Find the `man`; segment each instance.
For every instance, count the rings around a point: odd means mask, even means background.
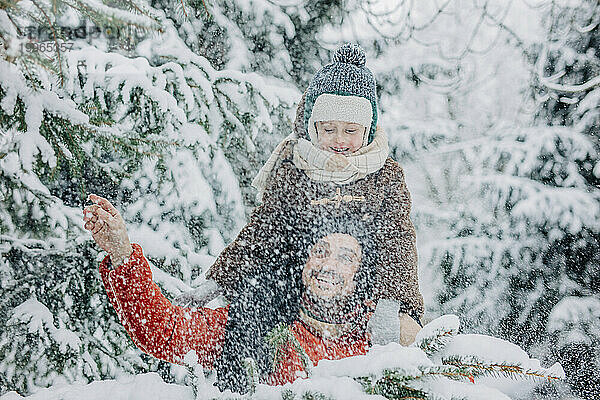
[[[124,326],[135,343],[142,351],[169,362],[181,363],[188,352],[195,351],[201,364],[208,369],[216,368],[223,388],[241,389],[234,383],[244,380],[235,364],[242,355],[264,356],[265,335],[270,327],[279,322],[286,323],[292,335],[313,364],[322,359],[338,359],[366,353],[369,347],[367,324],[372,305],[366,296],[373,281],[374,270],[368,233],[360,226],[349,226],[333,223],[311,228],[310,232],[298,233],[295,253],[300,255],[296,266],[291,265],[289,274],[278,276],[266,276],[264,280],[248,287],[249,296],[242,296],[224,308],[185,308],[174,305],[163,296],[158,286],[153,282],[150,268],[139,244],[130,244],[122,218],[109,201],[93,194],[92,200],[99,205],[86,207],[85,227],[91,231],[96,242],[110,254],[100,264],[100,271],[108,296]],[[263,383],[280,384],[293,381],[304,372],[302,354],[289,342],[281,351],[281,362],[264,376]],[[274,316],[265,323],[265,316]],[[235,374],[226,373],[230,368]]]

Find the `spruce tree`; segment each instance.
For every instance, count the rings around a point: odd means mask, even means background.
[[[425,234],[420,247],[421,265],[438,282],[437,297],[440,312],[454,312],[460,314],[466,330],[497,335],[519,344],[546,360],[562,358],[573,393],[586,398],[598,396],[598,355],[597,351],[599,206],[598,177],[598,3],[582,1],[572,5],[555,2],[540,10],[545,17],[542,24],[550,28],[545,37],[519,37],[507,29],[489,57],[501,64],[500,57],[506,57],[511,46],[516,51],[514,64],[527,63],[534,74],[532,81],[521,85],[521,94],[507,98],[502,90],[489,92],[476,103],[465,103],[478,92],[467,93],[459,86],[447,97],[452,124],[442,116],[440,130],[421,125],[398,141],[397,154],[411,157],[415,147],[420,154],[417,160],[430,189],[426,202],[415,204],[415,220]],[[525,108],[508,119],[500,113],[493,115],[488,126],[472,123],[495,107],[481,107],[490,99],[500,107],[516,98]],[[510,74],[499,69],[494,81],[518,88],[518,71]],[[526,112],[530,109],[538,110],[533,118]],[[453,101],[463,105],[451,108]],[[558,395],[550,390],[550,397]]]
[[[34,63],[35,69],[26,66],[21,57],[0,60],[0,127],[2,134],[0,161],[1,299],[0,365],[1,391],[16,390],[24,394],[57,382],[78,382],[161,368],[165,377],[169,379],[169,366],[141,354],[130,341],[107,300],[96,268],[102,256],[83,227],[81,212],[86,194],[93,192],[105,196],[117,206],[127,222],[131,240],[142,244],[154,268],[155,278],[170,297],[204,280],[202,272],[242,225],[245,211],[238,178],[225,154],[227,136],[237,135],[251,142],[253,132],[272,130],[276,116],[289,112],[290,102],[300,94],[284,82],[234,70],[215,70],[206,58],[191,51],[178,36],[176,29],[160,10],[147,8],[161,30],[135,38],[135,48],[106,50],[104,36],[73,41],[73,47],[62,54],[60,68],[49,71]],[[7,42],[22,40],[15,29]],[[63,11],[59,7],[52,21],[59,20]]]
[[[245,133],[232,121],[221,131],[216,139],[224,150],[242,187],[243,198],[248,211],[256,205],[255,192],[250,185],[253,178],[278,143],[290,133],[295,113],[289,112],[291,104],[297,104],[314,73],[323,65],[331,61],[331,51],[338,43],[325,49],[322,41],[318,40],[318,34],[328,22],[338,27],[347,13],[343,1],[321,1],[293,3],[266,0],[240,1],[215,1],[189,0],[183,1],[155,0],[150,3],[154,8],[164,10],[165,18],[171,21],[179,36],[194,53],[203,54],[217,70],[231,69],[267,77],[265,89],[274,85],[281,97],[286,99],[287,104],[278,115],[271,115],[272,126],[266,125]],[[291,83],[291,87],[285,89],[281,87],[280,80]]]
[[[560,235],[544,232],[550,239],[545,259],[555,272],[560,271],[560,279],[568,284],[550,304],[551,308],[543,315],[549,337],[544,344],[550,347],[552,356],[563,361],[569,382],[575,394],[585,398],[591,398],[600,395],[600,334],[597,328],[600,314],[600,226],[598,217],[600,196],[600,110],[598,106],[600,91],[600,7],[597,1],[584,0],[572,3],[554,2],[543,11],[547,29],[547,40],[540,45],[536,60],[536,98],[539,102],[537,120],[551,126],[562,127],[583,140],[589,141],[589,151],[581,154],[573,168],[569,170],[555,168],[546,171],[542,177],[545,183],[552,186],[579,186],[593,200],[582,213],[581,225]],[[563,145],[562,152],[569,151]]]

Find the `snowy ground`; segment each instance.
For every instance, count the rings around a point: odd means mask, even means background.
[[[442,365],[442,360],[454,357],[474,357],[489,365],[503,364],[521,366],[527,373],[564,378],[564,373],[560,365],[556,364],[549,368],[542,368],[538,360],[532,359],[518,346],[506,341],[485,335],[463,334],[455,335],[443,341],[438,350],[425,352],[422,343],[427,339],[438,336],[441,331],[458,331],[459,319],[452,315],[445,315],[431,322],[418,335],[414,345],[407,347],[394,343],[383,346],[374,346],[368,354],[335,361],[324,360],[312,369],[310,379],[298,379],[294,383],[276,387],[258,384],[251,399],[281,399],[284,391],[291,391],[298,395],[310,392],[323,394],[334,399],[386,399],[379,395],[367,395],[359,382],[353,378],[369,376],[375,381],[383,376],[385,371],[394,370],[405,376],[415,376],[424,375]],[[56,385],[50,388],[40,390],[26,398],[32,400],[94,400],[98,399],[125,400],[149,400],[176,399],[187,400],[239,398],[230,392],[220,393],[201,372],[196,374],[197,396],[192,387],[164,383],[157,373],[125,376],[115,380],[96,381],[89,384]],[[523,380],[523,374],[510,377],[491,376],[452,380],[447,377],[433,374],[423,379],[412,380],[411,387],[436,395],[441,399],[460,398],[488,400],[497,399],[524,398],[540,379],[530,377]],[[24,398],[14,392],[3,395],[0,400],[15,400]]]
[[[104,400],[108,399],[115,400],[165,400],[170,399],[193,400],[194,398],[191,388],[178,385],[164,383],[157,373],[149,373],[140,375],[127,377],[117,380],[96,381],[89,384],[59,385],[46,389],[41,390],[26,398],[33,400]],[[14,392],[10,392],[1,397],[2,400],[11,400],[24,398]]]

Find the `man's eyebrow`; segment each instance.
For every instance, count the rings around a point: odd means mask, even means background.
[[[313,247],[319,245],[326,247],[326,249],[330,250],[330,244],[326,241],[322,240],[318,240],[313,246]]]
[[[355,249],[346,247],[341,246],[343,247],[340,247],[340,251],[346,251],[351,253],[357,257],[358,257],[358,253]]]

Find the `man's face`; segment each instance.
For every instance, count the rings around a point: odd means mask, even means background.
[[[311,248],[308,259],[303,270],[302,279],[306,288],[314,297],[326,301],[331,301],[347,297],[355,288],[354,276],[359,268],[362,255],[360,246],[357,240],[350,235],[339,233],[333,233],[322,238]]]
[[[362,147],[364,135],[366,134],[366,127],[360,124],[341,121],[316,121],[316,127],[318,142],[318,147],[323,150],[339,154],[350,155]]]

